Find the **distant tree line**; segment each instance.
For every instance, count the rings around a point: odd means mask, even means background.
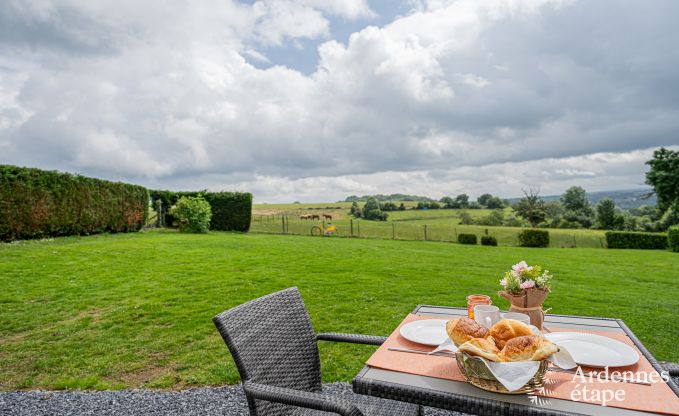
[[[425,196],[421,196],[404,194],[396,193],[398,194],[382,195],[384,194],[370,195],[358,196],[354,195],[347,197],[344,202],[367,202],[371,198],[375,198],[378,202],[395,201],[403,201],[418,202],[416,201],[431,202],[435,200]]]
[[[539,189],[532,187],[524,192],[524,197],[512,207],[517,215],[533,227],[566,228],[594,228],[610,230],[641,231],[657,232],[666,230],[670,227],[679,223],[679,152],[662,148],[655,151],[652,159],[645,163],[651,167],[646,174],[646,183],[652,186],[659,202],[656,206],[643,205],[638,208],[623,210],[616,206],[614,201],[609,198],[602,199],[594,207],[590,204],[585,190],[578,186],[571,187],[562,195],[559,201],[546,202],[539,197]]]
[[[658,232],[667,230],[671,226],[679,224],[679,152],[662,148],[655,151],[652,159],[645,163],[651,167],[646,174],[646,183],[652,186],[657,197],[657,206],[645,205],[624,210],[617,206],[611,198],[604,198],[595,204],[591,204],[585,190],[579,186],[570,187],[560,196],[559,200],[546,202],[541,196],[539,188],[531,187],[524,191],[524,197],[512,205],[508,201],[487,193],[478,197],[476,201],[470,201],[468,194],[460,194],[455,197],[445,196],[438,201],[425,197],[402,194],[380,195],[358,197],[350,196],[345,200],[353,202],[350,213],[353,217],[386,221],[389,211],[406,210],[404,203],[397,204],[391,201],[418,201],[417,205],[411,209],[458,209],[462,210],[459,214],[461,224],[472,225],[554,228],[591,228],[613,230]],[[483,208],[493,210],[488,215],[475,219],[466,210]],[[361,208],[357,203],[365,200],[365,205]],[[505,207],[512,207],[511,213],[507,211]]]

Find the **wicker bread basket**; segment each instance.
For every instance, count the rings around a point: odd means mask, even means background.
[[[538,369],[535,375],[523,386],[519,389],[514,391],[507,390],[493,375],[480,358],[469,355],[463,352],[458,352],[456,355],[456,361],[461,372],[469,383],[482,389],[493,392],[507,394],[522,394],[530,392],[540,388],[543,384],[544,377],[548,367],[548,362],[545,360],[541,361]]]

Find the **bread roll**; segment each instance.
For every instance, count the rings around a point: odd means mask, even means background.
[[[458,346],[474,338],[485,338],[488,334],[488,330],[484,327],[480,325],[473,320],[466,317],[459,318],[448,321],[446,325],[446,330],[451,340]]]
[[[504,347],[499,355],[502,361],[514,362],[515,361],[541,361],[548,358],[558,351],[558,347],[547,339],[541,336],[530,335],[514,338],[506,342]]]
[[[459,351],[464,352],[470,355],[482,357],[492,361],[498,362],[502,360],[499,349],[495,345],[491,339],[478,338],[474,338],[460,345]]]
[[[511,319],[505,319],[498,322],[491,327],[488,334],[494,339],[498,348],[503,349],[506,343],[510,340],[517,337],[523,336],[534,335],[530,327],[522,322]]]

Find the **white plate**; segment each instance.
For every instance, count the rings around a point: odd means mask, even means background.
[[[554,343],[567,349],[573,358],[575,362],[581,365],[593,367],[615,367],[626,366],[634,364],[639,361],[639,355],[633,348],[619,341],[606,337],[589,333],[567,332],[554,332],[543,335],[548,339]]]
[[[434,319],[429,319],[425,320],[420,320],[411,322],[404,325],[400,328],[400,335],[413,342],[431,346],[438,346],[448,339],[448,336],[445,327],[448,320]]]

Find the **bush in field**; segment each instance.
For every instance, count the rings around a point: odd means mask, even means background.
[[[350,215],[354,216],[355,218],[359,218],[362,216],[362,212],[361,209],[356,201],[353,201],[350,210]]]
[[[671,226],[668,230],[668,245],[670,249],[674,252],[679,252],[679,225]]]
[[[468,212],[464,211],[460,211],[459,214],[460,220],[460,224],[465,225],[469,225],[474,224],[474,222],[473,218]]]
[[[398,206],[393,202],[386,202],[382,204],[380,204],[380,209],[383,211],[394,211],[398,210]]]
[[[459,234],[458,237],[458,243],[463,244],[477,245],[477,236],[474,234]]]
[[[366,202],[363,208],[362,213],[362,218],[369,220],[386,221],[388,214],[380,209],[380,205],[376,198],[370,197]]]
[[[548,231],[544,230],[531,229],[527,229],[520,232],[518,236],[519,241],[519,245],[523,247],[549,247],[549,235]]]
[[[497,209],[492,211],[489,215],[481,218],[474,223],[479,225],[494,226],[499,226],[503,225],[504,219],[504,210],[500,209]]]
[[[655,233],[632,232],[610,231],[605,233],[608,248],[613,249],[654,249],[663,250],[667,248],[669,239],[667,234]]]
[[[405,211],[406,209],[406,207],[404,203],[402,202],[399,207],[398,210],[401,211]]]
[[[488,246],[496,246],[498,245],[497,240],[495,237],[491,236],[482,236],[481,239],[481,245]]]
[[[210,227],[210,223],[212,215],[212,211],[210,205],[202,196],[192,197],[185,196],[180,198],[172,210],[172,214],[176,217],[179,223],[179,228],[181,232],[200,233],[207,233]]]

